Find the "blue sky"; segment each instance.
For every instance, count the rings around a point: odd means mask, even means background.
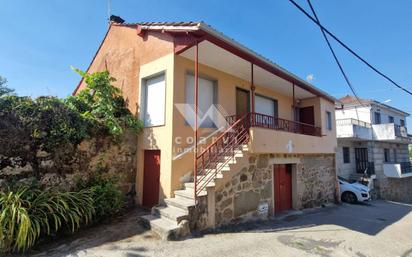
[[[48,94],[64,97],[70,94],[79,81],[79,76],[70,69],[70,65],[83,69],[87,68],[107,29],[107,0],[70,1],[56,0],[42,1],[0,0],[0,75],[9,79],[9,86],[16,89],[19,94],[35,96]],[[233,38],[258,52],[304,79],[311,73],[314,77],[313,84],[337,97],[347,94],[349,90],[339,72],[318,28],[305,17],[286,0],[266,1],[228,1],[214,0],[208,1],[112,0],[112,13],[123,17],[127,22],[150,21],[204,21]],[[412,1],[336,0],[323,1],[311,0],[323,24],[350,46],[373,64],[404,86],[412,90],[412,17]],[[412,113],[412,97],[395,88],[363,65],[334,43],[336,51],[359,95],[364,98],[373,98],[379,101],[392,100],[389,104]],[[309,10],[305,0],[296,1]],[[409,127],[412,131],[412,120],[408,119]]]

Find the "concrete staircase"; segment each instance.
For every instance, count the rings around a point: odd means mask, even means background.
[[[196,205],[194,197],[194,182],[193,182],[184,183],[184,189],[174,191],[174,197],[164,199],[164,205],[157,206],[153,207],[150,215],[141,216],[140,220],[141,224],[150,229],[164,240],[174,240],[191,235],[191,230],[190,226],[192,219],[197,216],[194,214]],[[224,157],[227,163],[216,175],[216,177],[209,182],[206,187],[198,196],[200,198],[207,197],[207,190],[214,190],[215,186],[224,176],[234,168],[233,166],[241,159],[245,157],[245,152],[249,151],[247,145],[242,145],[240,149],[235,152],[234,156],[226,156]],[[216,170],[209,170],[208,175],[204,176],[198,176],[198,180],[202,180],[206,177],[214,176]],[[223,160],[222,162],[218,164],[223,164]]]

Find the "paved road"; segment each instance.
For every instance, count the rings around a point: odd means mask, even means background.
[[[271,220],[263,222],[247,224],[224,230],[214,234],[209,234],[198,237],[175,242],[163,242],[152,235],[150,231],[146,231],[137,225],[136,215],[130,214],[118,221],[108,225],[103,225],[89,229],[65,243],[55,242],[48,246],[48,250],[35,254],[35,256],[86,256],[90,257],[105,256],[133,257],[142,256],[238,256],[380,256],[412,256],[412,205],[401,204],[382,201],[375,201],[367,205],[343,205],[308,211],[302,215],[290,216],[283,221]]]

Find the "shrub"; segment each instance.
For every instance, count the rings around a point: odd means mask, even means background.
[[[50,150],[61,145],[71,143],[76,144],[88,136],[90,128],[96,125],[90,121],[85,119],[77,112],[67,107],[62,100],[55,97],[40,97],[34,100],[29,97],[5,96],[0,99],[0,116],[4,122],[15,120],[15,126],[29,132],[28,136],[32,138],[32,144],[37,146],[38,149],[41,145],[45,150]]]
[[[81,179],[76,186],[81,190],[89,188],[92,193],[92,197],[94,202],[94,208],[96,212],[96,218],[100,218],[106,216],[112,215],[118,212],[123,206],[124,202],[124,198],[115,178],[111,177],[105,176],[98,171],[90,178],[86,181]]]
[[[114,80],[107,71],[88,74],[79,70],[75,70],[84,77],[87,87],[81,91],[75,96],[70,96],[65,99],[50,96],[33,99],[30,97],[23,97],[10,94],[13,90],[3,87],[2,92],[3,96],[0,99],[0,135],[5,135],[4,141],[20,141],[17,139],[7,139],[11,128],[25,133],[22,137],[31,139],[30,147],[31,151],[35,151],[39,149],[53,152],[55,148],[69,144],[78,144],[81,140],[93,136],[100,136],[101,132],[110,135],[121,136],[125,129],[131,129],[137,133],[140,132],[143,126],[142,122],[138,119],[128,110],[120,90],[111,84]]]
[[[78,69],[74,69],[77,73],[81,75],[87,85],[86,89],[81,90],[77,95],[68,97],[65,102],[69,107],[81,114],[85,118],[96,121],[105,126],[110,134],[117,136],[123,134],[125,128],[133,129],[136,133],[140,132],[143,127],[143,123],[139,120],[127,109],[126,104],[121,94],[121,90],[111,85],[116,79],[110,76],[109,71],[97,72],[89,74]]]
[[[50,190],[44,190],[27,186],[21,186],[15,189],[10,189],[0,192],[0,207],[1,211],[0,220],[0,249],[3,251],[25,251],[34,245],[41,235],[49,235],[53,232],[56,232],[65,226],[73,232],[80,227],[81,224],[90,222],[94,214],[93,199],[90,197],[91,191],[87,189],[76,192],[61,192]]]

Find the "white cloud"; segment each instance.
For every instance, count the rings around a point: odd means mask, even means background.
[[[306,80],[309,82],[313,81],[314,79],[315,81],[315,76],[313,74],[309,74],[306,76]]]

